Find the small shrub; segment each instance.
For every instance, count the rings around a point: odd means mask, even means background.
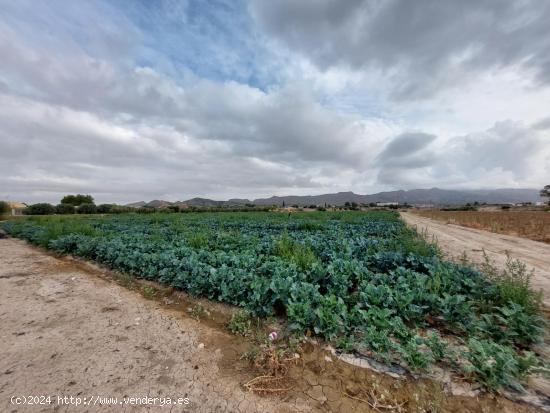
[[[531,287],[531,279],[534,273],[533,271],[529,272],[526,265],[520,261],[512,258],[508,253],[505,267],[501,271],[493,264],[484,250],[484,261],[481,266],[481,270],[486,276],[491,281],[495,284],[497,293],[495,300],[497,306],[505,306],[510,302],[515,303],[523,307],[528,313],[537,313],[541,310],[542,294],[534,291]]]

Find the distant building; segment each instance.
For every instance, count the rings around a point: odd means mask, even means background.
[[[395,206],[399,205],[399,202],[378,202],[377,201],[376,206],[380,207]]]
[[[11,215],[13,216],[18,215],[22,215],[24,209],[28,206],[24,203],[19,202],[7,201],[8,205],[11,211]]]

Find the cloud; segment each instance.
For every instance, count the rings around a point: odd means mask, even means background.
[[[385,147],[380,153],[377,158],[377,162],[380,168],[378,175],[378,179],[382,183],[408,185],[419,181],[419,174],[434,163],[435,159],[435,154],[429,147],[432,142],[438,138],[434,135],[418,132],[407,132],[394,137]]]
[[[550,117],[548,117],[546,118],[540,119],[540,120],[533,124],[533,128],[539,130],[546,130],[550,129]]]
[[[414,104],[387,102],[392,83],[371,71],[370,65],[397,77],[417,73],[407,81],[423,89],[428,66],[413,59],[416,52],[428,59],[432,56],[435,79],[455,73],[443,70],[450,55],[435,34],[445,26],[442,22],[424,29],[423,39],[437,38],[423,49],[414,43],[403,45],[405,33],[412,36],[410,25],[424,27],[426,18],[412,10],[408,16],[394,10],[394,3],[354,2],[368,12],[361,14],[347,3],[323,2],[315,10],[306,2],[252,4],[250,17],[240,3],[219,2],[210,11],[193,2],[116,8],[116,4],[97,2],[84,5],[90,24],[85,26],[80,8],[54,3],[10,3],[0,18],[0,149],[0,198],[57,202],[65,192],[90,192],[101,202],[121,202],[157,198],[176,200],[196,196],[219,198],[265,196],[354,190],[361,193],[405,187],[434,186],[539,186],[550,173],[550,147],[545,140],[544,104],[548,94],[523,94],[524,85],[509,79],[520,79],[519,75],[494,82],[484,80],[476,95],[464,88],[454,94]],[[377,34],[390,50],[365,42],[370,54],[349,55],[349,23],[359,28],[357,42],[376,28],[393,20],[409,17],[401,34]],[[316,65],[282,51],[265,35],[281,25],[289,29],[287,34],[271,34],[280,40],[287,35],[296,50],[327,40],[319,50],[301,51]],[[484,66],[470,55],[456,66],[461,73]],[[257,32],[251,18],[270,18],[265,32]],[[444,7],[460,8],[443,2],[434,6],[433,17],[445,16]],[[449,49],[460,51],[459,40],[450,39]],[[475,18],[483,7],[474,5],[468,13]],[[531,51],[545,39],[524,46]],[[533,62],[521,63],[538,73]],[[238,27],[228,23],[233,15],[239,23]],[[270,6],[271,17],[263,15]],[[450,28],[452,38],[458,29]]]
[[[550,173],[550,149],[536,129],[511,121],[498,122],[486,131],[476,132],[461,136],[455,136],[445,143],[434,135],[416,132],[401,134],[393,138],[376,158],[379,166],[378,178],[379,182],[400,187],[432,186],[436,183],[441,186],[470,188],[485,186],[512,187],[522,185],[537,187]]]
[[[402,164],[405,159],[405,164],[409,164],[411,159],[417,158],[421,154],[429,154],[424,149],[432,142],[436,139],[436,136],[429,134],[416,132],[410,132],[406,133],[403,133],[397,136],[390,141],[378,157],[378,159],[385,163],[396,164]]]
[[[289,49],[306,57],[324,71],[334,67],[347,67],[357,71],[374,70],[384,73],[392,79],[392,96],[399,99],[427,98],[439,90],[467,81],[471,74],[508,67],[522,67],[538,84],[550,84],[550,3],[533,0],[518,2],[425,0],[421,1],[392,0],[388,1],[358,0],[342,2],[334,0],[308,1],[297,2],[288,0],[268,2],[253,0],[250,6],[251,12],[258,24],[269,36],[273,36]]]
[[[550,174],[550,163],[544,160],[550,156],[550,148],[538,131],[519,122],[507,121],[500,121],[487,131],[473,133],[453,139],[447,148],[447,153],[442,157],[436,172],[453,180],[461,182],[479,181],[485,175],[489,176],[498,172],[502,174],[502,181],[514,183],[521,182],[536,182],[541,180],[543,176]]]

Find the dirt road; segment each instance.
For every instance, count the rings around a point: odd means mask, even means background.
[[[529,269],[534,269],[534,276],[532,282],[534,288],[543,291],[545,305],[550,308],[550,244],[538,242],[527,239],[480,230],[444,223],[410,213],[401,213],[402,218],[410,225],[415,227],[421,232],[427,233],[429,241],[434,238],[445,254],[451,257],[459,257],[464,251],[473,262],[483,262],[483,250],[498,266],[503,266],[506,261],[506,251],[514,258],[526,263]]]
[[[0,238],[0,412],[126,412],[280,412],[309,411],[308,405],[289,404],[279,400],[265,399],[243,390],[235,373],[231,376],[220,371],[221,349],[211,345],[211,336],[221,334],[196,321],[172,314],[155,302],[144,299],[138,294],[101,278],[93,270],[87,271],[70,262],[50,256],[18,240]],[[82,397],[118,397],[119,403],[123,396],[187,398],[190,403],[170,407],[109,405],[101,407],[58,405],[55,397],[51,405],[31,406],[11,405],[11,396],[52,395]]]

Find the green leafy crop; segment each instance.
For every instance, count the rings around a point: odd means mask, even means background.
[[[193,213],[179,214],[159,213],[98,216],[30,217],[0,223],[1,227],[10,234],[55,251],[94,260],[126,274],[163,283],[199,296],[228,303],[245,309],[247,313],[236,313],[228,327],[237,334],[248,334],[251,316],[285,316],[289,327],[296,335],[307,331],[318,335],[349,351],[367,351],[376,358],[394,363],[401,363],[413,370],[426,368],[432,363],[451,363],[451,355],[464,343],[466,366],[455,366],[494,391],[503,385],[517,388],[535,359],[529,351],[543,336],[546,327],[540,312],[540,298],[530,288],[530,276],[519,262],[511,260],[502,272],[487,263],[481,272],[467,264],[444,261],[435,245],[428,243],[401,221],[397,213],[388,211],[351,212],[295,212],[291,216],[279,213]]]

